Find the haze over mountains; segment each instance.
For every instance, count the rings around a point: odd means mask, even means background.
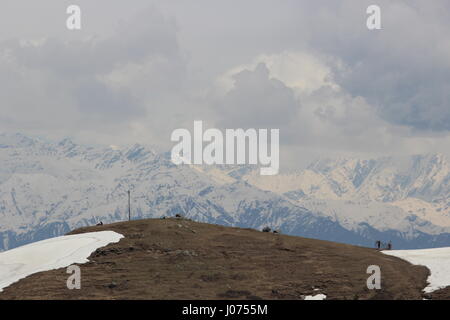
[[[448,158],[438,154],[420,155],[400,158],[360,159],[323,159],[311,164],[307,169],[294,174],[263,177],[255,167],[197,166],[175,166],[170,160],[170,154],[156,152],[140,145],[124,149],[82,146],[67,139],[57,142],[51,142],[18,134],[1,134],[0,142],[0,251],[31,242],[67,233],[70,230],[102,221],[106,223],[128,219],[127,191],[131,190],[133,219],[148,217],[172,216],[179,213],[198,221],[259,229],[265,226],[281,229],[283,233],[368,246],[372,246],[375,240],[392,241],[395,248],[424,248],[450,245],[450,167]]]

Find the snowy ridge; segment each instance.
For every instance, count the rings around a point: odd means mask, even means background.
[[[97,232],[78,234],[58,237],[37,242],[0,253],[0,293],[6,287],[32,274],[45,271],[67,267],[75,263],[79,264],[88,262],[88,257],[97,249],[112,243],[118,242],[124,236],[112,231]]]
[[[450,248],[433,248],[435,249],[411,250],[405,250],[383,251],[383,253],[401,258],[413,264],[425,266],[430,270],[430,275],[427,280],[429,284],[424,290],[424,292],[428,293],[450,286]]]

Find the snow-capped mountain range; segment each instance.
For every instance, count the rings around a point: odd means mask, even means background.
[[[101,222],[106,223],[128,219],[128,206],[127,191],[131,190],[133,219],[174,215],[178,213],[198,221],[260,229],[267,226],[289,234],[362,245],[372,246],[375,240],[392,241],[395,248],[424,248],[450,245],[450,164],[443,155],[423,155],[400,158],[319,160],[300,172],[288,175],[260,176],[258,168],[243,166],[238,167],[174,165],[170,160],[170,153],[159,153],[140,145],[122,149],[114,147],[97,147],[78,145],[68,139],[56,142],[14,134],[0,134],[0,251],[35,241],[61,235],[72,229]]]
[[[341,224],[351,229],[357,228],[358,224],[366,222],[380,230],[395,228],[404,231],[411,220],[420,219],[431,224],[422,223],[423,231],[428,233],[435,234],[447,231],[450,226],[450,164],[444,155],[436,154],[429,154],[404,157],[387,157],[369,160],[351,159],[322,159],[310,165],[307,169],[292,175],[280,175],[272,177],[259,176],[253,173],[242,177],[248,182],[262,189],[271,191],[284,196],[312,211],[332,217]]]

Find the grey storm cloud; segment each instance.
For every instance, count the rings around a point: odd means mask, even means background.
[[[409,149],[426,150],[431,144],[443,149],[441,142],[450,140],[450,39],[449,0],[398,0],[344,0],[340,1],[318,0],[268,0],[228,1],[213,0],[183,1],[134,0],[132,6],[120,0],[77,1],[82,8],[83,28],[79,33],[65,30],[65,7],[71,1],[42,0],[33,4],[30,12],[23,9],[26,0],[6,2],[0,15],[0,80],[1,130],[38,132],[44,134],[83,136],[89,140],[134,142],[138,139],[168,144],[171,130],[192,125],[193,120],[202,120],[211,125],[234,128],[280,128],[280,141],[290,148],[307,146],[313,148],[386,152]],[[381,7],[382,30],[369,31],[366,27],[366,7],[375,3]],[[217,85],[225,77],[231,86]]]
[[[363,16],[355,13],[363,11],[372,1],[350,1],[346,0],[333,8],[321,2],[315,5],[314,10],[323,13],[317,17],[312,15],[306,22],[313,28],[321,27],[322,32],[310,37],[310,45],[320,51],[339,58],[343,65],[335,68],[334,78],[337,83],[354,96],[362,96],[375,108],[382,118],[393,124],[406,126],[418,131],[450,131],[450,39],[448,35],[450,24],[448,17],[450,10],[450,2],[441,0],[432,3],[423,1],[377,1],[382,13],[382,29],[375,31],[353,27],[357,25],[364,25]]]
[[[110,117],[123,117],[131,112],[135,115],[143,114],[144,110],[138,107],[139,105],[128,91],[123,89],[111,89],[101,83],[93,81],[92,82],[84,81],[74,90],[73,95],[79,110],[84,114],[90,116],[97,116],[103,118],[107,115]],[[134,106],[134,110],[129,108]]]
[[[86,40],[67,41],[63,39],[54,37],[44,37],[46,41],[38,45],[30,46],[21,45],[19,39],[5,41],[0,44],[0,48],[9,52],[22,65],[28,67],[48,70],[62,75],[91,74],[97,72],[109,72],[115,65],[130,62],[140,63],[149,57],[159,55],[175,59],[179,59],[179,49],[176,36],[177,28],[173,21],[169,21],[155,8],[149,7],[117,25],[112,36],[106,37],[93,36]]]
[[[14,117],[13,123],[18,127],[27,122],[38,123],[50,129],[55,126],[64,126],[68,123],[79,127],[88,126],[96,127],[109,123],[116,123],[138,118],[146,114],[147,108],[144,97],[136,96],[136,85],[121,72],[121,68],[126,68],[130,64],[140,66],[151,63],[153,70],[159,69],[163,74],[168,65],[174,78],[171,82],[178,83],[183,74],[183,62],[179,52],[176,36],[176,27],[173,22],[167,21],[158,11],[149,9],[118,25],[114,34],[108,37],[94,37],[69,41],[53,37],[47,37],[34,41],[25,42],[20,39],[8,40],[0,43],[0,69],[4,71],[0,76],[0,82],[11,90],[0,95],[2,104]],[[156,74],[147,75],[147,92],[156,92],[162,75]],[[109,80],[110,73],[114,73],[115,79]],[[170,81],[166,78],[164,83],[167,87]],[[40,117],[38,113],[52,116]],[[154,101],[160,97],[155,93]],[[9,84],[12,79],[15,84]],[[36,112],[26,112],[34,109]],[[61,118],[55,118],[59,113]]]
[[[226,127],[235,127],[244,128],[248,127],[259,128],[278,128],[287,124],[295,115],[299,105],[296,100],[293,91],[289,88],[281,81],[277,79],[270,78],[268,69],[265,64],[261,63],[256,66],[255,70],[244,70],[233,76],[235,82],[233,87],[225,96],[219,105],[220,123]]]

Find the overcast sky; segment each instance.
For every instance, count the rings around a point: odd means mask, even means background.
[[[127,1],[117,0],[3,0],[0,5],[0,131],[17,132],[57,139],[71,137],[80,142],[120,145],[138,142],[171,147],[170,134],[175,128],[192,127],[193,120],[203,120],[208,127],[231,128],[280,128],[281,169],[296,168],[318,155],[346,154],[364,156],[434,152],[447,153],[450,148],[450,2],[446,0],[373,0],[331,1],[271,0],[224,1],[208,0]],[[69,31],[66,27],[66,8],[71,4],[80,5],[82,12],[82,31]],[[369,31],[366,26],[366,9],[371,3],[381,6],[382,30]]]

